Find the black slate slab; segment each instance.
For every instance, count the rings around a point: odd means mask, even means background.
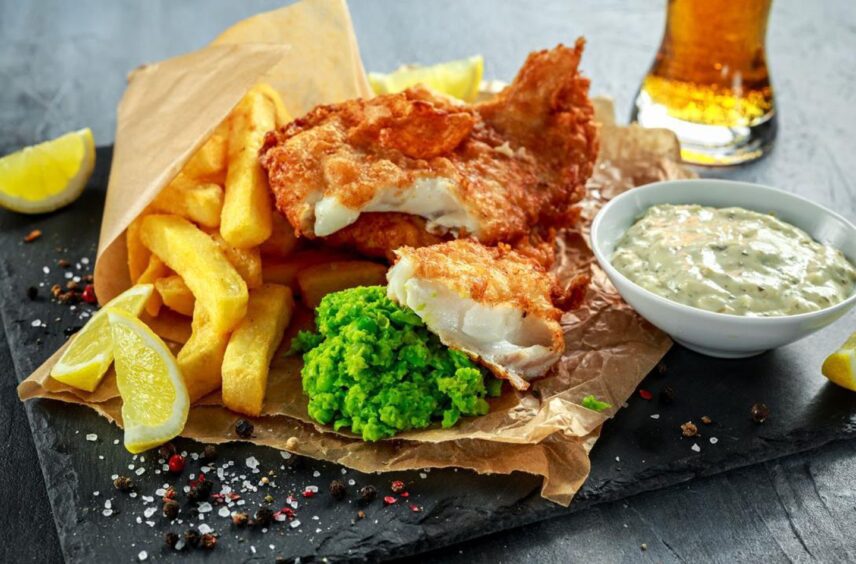
[[[242,494],[245,504],[232,509],[260,507],[267,492],[274,497],[273,508],[280,508],[289,492],[297,493],[299,527],[277,522],[266,532],[235,529],[227,518],[218,516],[218,506],[191,521],[198,527],[203,522],[221,535],[215,554],[226,560],[271,560],[273,556],[344,559],[406,555],[687,480],[817,447],[832,440],[856,435],[856,396],[825,382],[817,368],[832,346],[843,340],[856,319],[854,312],[834,326],[797,344],[744,361],[711,360],[676,346],[664,359],[664,369],[654,371],[640,386],[654,394],[651,402],[635,395],[607,426],[593,453],[591,477],[569,510],[544,502],[537,494],[538,481],[526,475],[484,476],[453,470],[368,476],[319,461],[283,457],[275,450],[236,444],[218,447],[219,457],[207,474],[216,476],[216,467],[225,467],[226,478],[243,475],[254,485],[271,470],[273,486],[258,486],[258,492]],[[164,473],[154,455],[135,460],[113,441],[121,439],[121,432],[87,409],[50,401],[33,401],[26,406],[64,554],[69,561],[132,561],[144,549],[150,561],[168,557],[161,538],[166,530],[181,532],[188,528],[189,505],[183,505],[183,524],[170,526],[159,513],[160,503],[142,501],[165,483],[185,485],[190,474],[199,472],[200,462],[192,461],[178,480]],[[60,258],[71,260],[74,274],[90,268],[79,260],[94,257],[111,149],[98,150],[98,165],[90,187],[75,205],[47,217],[29,218],[0,212],[4,233],[20,233],[0,248],[0,312],[18,378],[23,379],[65,340],[64,328],[82,324],[81,307],[74,311],[46,299],[51,284],[64,281],[64,270],[55,263]],[[357,502],[355,489],[371,483],[385,496],[393,479],[405,480],[410,497],[385,508],[380,500],[364,506]],[[136,499],[114,491],[110,478],[114,473],[131,475],[139,487]],[[335,503],[325,491],[331,479],[352,480],[348,502]],[[763,425],[751,422],[749,408],[760,400],[769,406],[771,415]],[[681,438],[680,424],[690,419],[699,426],[700,437]],[[33,228],[43,229],[43,237],[27,245],[20,240]],[[179,440],[179,448],[199,454],[203,445]],[[667,405],[658,400],[667,385],[674,391],[674,401]],[[319,487],[319,494],[307,499],[299,494],[312,484]],[[27,299],[27,287],[37,286],[40,296],[34,302]],[[259,474],[246,465],[249,456],[258,459]],[[712,417],[712,425],[700,424],[701,415]],[[102,514],[109,498],[112,515]],[[365,510],[366,519],[357,519],[358,510]],[[185,557],[203,557],[198,549]],[[47,326],[33,327],[36,318]],[[231,485],[239,489],[244,477]],[[149,518],[144,511],[157,508]]]

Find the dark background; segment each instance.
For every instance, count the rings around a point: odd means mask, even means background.
[[[856,559],[856,492],[851,482],[856,474],[856,441],[841,441],[814,451],[594,507],[577,514],[451,548],[432,556],[438,561],[607,561],[649,559],[657,561],[704,560],[794,560],[851,561]],[[20,2],[0,1],[0,153],[81,127],[91,126],[99,146],[112,143],[116,104],[123,90],[125,74],[137,65],[199,48],[236,19],[279,6],[281,2]],[[593,81],[593,93],[613,96],[621,120],[629,113],[630,102],[658,44],[663,24],[665,3],[649,1],[437,2],[354,0],[351,9],[366,69],[388,71],[405,62],[429,63],[482,53],[486,60],[485,78],[510,79],[528,51],[585,35],[589,42],[583,68]],[[856,82],[856,5],[845,0],[808,3],[776,0],[768,34],[769,58],[780,111],[780,142],[773,154],[758,163],[711,174],[761,182],[806,194],[856,220],[856,164],[852,134],[856,121],[852,92]],[[0,323],[0,509],[0,561],[60,562],[61,557],[26,414],[15,397],[16,377]],[[0,212],[0,245],[16,244],[24,234],[4,228],[5,212]]]

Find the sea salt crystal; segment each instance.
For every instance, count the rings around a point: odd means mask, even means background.
[[[142,499],[144,503],[150,503],[154,502],[154,497],[152,496],[146,496],[145,495],[141,496],[141,500]]]
[[[317,533],[321,533],[322,531],[322,529],[320,528],[318,528],[314,531]]]
[[[134,498],[136,498],[138,494],[136,493],[138,492],[130,492],[129,495],[129,497]]]
[[[208,466],[201,466],[200,470],[201,470],[202,473],[207,473],[212,469]]]
[[[155,521],[151,520],[147,520],[146,523],[149,527],[154,527],[155,525]]]
[[[144,467],[140,467],[135,470],[135,474],[139,476],[146,472]]]
[[[309,492],[317,493],[319,490],[318,486],[312,485],[305,487],[306,492],[307,491],[311,491]]]
[[[138,516],[136,518],[136,523],[138,524],[142,524],[142,518]]]
[[[206,534],[211,533],[213,529],[208,525],[204,523],[200,525],[199,524],[198,531],[202,534]]]
[[[110,509],[112,507],[112,503],[110,499],[106,500],[105,499],[104,506],[106,509]]]
[[[717,444],[718,440],[718,438],[716,437],[709,437],[711,438],[709,440],[711,444]]]
[[[250,549],[252,553],[252,554],[256,554],[256,549],[255,547],[251,545],[250,548]]]
[[[615,459],[616,462],[620,462],[620,457],[618,456],[616,456]]]
[[[136,466],[132,463],[131,462],[128,466],[129,471],[130,470],[133,470],[135,467]]]
[[[73,275],[73,273],[69,271],[64,273],[64,278],[69,280],[72,279]]]
[[[246,458],[245,462],[246,466],[252,469],[256,469],[258,467],[259,463],[259,461],[253,456],[249,456],[251,457]]]
[[[655,419],[655,420],[660,418],[660,414],[651,414],[650,417],[651,419]]]
[[[700,447],[697,443],[695,443],[691,446],[691,450],[692,450],[695,452],[700,452],[701,448]]]
[[[82,257],[80,260],[81,263],[87,265],[90,263],[90,259],[87,257]]]
[[[155,495],[159,497],[163,497],[166,493],[166,489],[164,488],[159,488],[155,491]]]
[[[317,470],[313,472],[313,477],[317,477],[316,478],[321,476],[321,473]]]
[[[356,485],[356,481],[353,479],[349,479],[348,482],[349,485],[352,486]]]
[[[281,513],[277,513],[274,518],[277,522],[282,522],[286,521],[287,518],[285,514]]]
[[[75,282],[79,283],[81,280],[80,276],[74,276],[73,278],[74,282]]]
[[[284,451],[280,451],[280,455],[283,459],[287,460],[291,458],[292,458],[293,455],[291,453]]]
[[[290,524],[291,528],[295,528],[299,527],[301,523],[299,519],[294,519]]]
[[[157,508],[155,507],[149,507],[144,510],[144,515],[147,519],[151,517],[157,512]]]
[[[36,319],[31,322],[31,326],[34,327],[38,327],[41,325],[41,321],[40,319]]]
[[[44,274],[48,274],[50,273],[50,269],[46,266],[45,265],[42,269],[42,270]]]
[[[99,460],[103,460],[105,459],[104,455],[100,455],[98,456]]]
[[[427,474],[423,472],[420,472],[419,475],[421,479],[425,479],[427,478]],[[352,483],[351,485],[353,485]]]
[[[98,491],[93,491],[93,496],[99,496],[100,494],[100,492]]]
[[[225,518],[230,516],[230,511],[227,507],[223,507],[218,511],[218,515]]]
[[[108,517],[112,515],[113,514],[113,510],[111,509],[105,509],[103,510],[102,511],[102,515],[106,517]]]
[[[147,560],[148,556],[148,555],[147,551],[143,550],[138,553],[138,558],[140,561],[144,561]]]
[[[346,468],[342,468],[341,470],[341,474],[344,475],[347,473],[347,469]]]
[[[312,517],[312,519],[318,521],[316,520],[320,520],[319,516],[316,515]]]
[[[114,439],[113,442],[114,445],[118,445],[120,441],[119,439]]]
[[[198,511],[201,513],[206,513],[212,511],[213,509],[212,505],[208,502],[203,502],[198,505]]]

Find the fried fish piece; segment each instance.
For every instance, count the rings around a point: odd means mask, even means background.
[[[473,105],[461,104],[417,86],[400,93],[316,107],[307,115],[267,135],[259,156],[279,208],[302,237],[327,237],[357,223],[362,213],[398,213],[422,217],[427,232],[442,237],[470,236],[490,245],[527,237],[534,226],[564,225],[569,209],[584,196],[585,183],[592,171],[598,146],[593,110],[587,94],[590,81],[579,74],[578,66],[584,43],[580,38],[573,47],[562,46],[530,54],[514,81],[491,101]],[[389,253],[403,237],[391,234],[383,252]],[[398,227],[409,230],[414,224],[396,221]]]
[[[396,250],[398,260],[388,273],[388,294],[391,299],[414,310],[446,346],[463,351],[483,364],[499,377],[508,380],[516,389],[526,390],[531,380],[544,375],[559,359],[564,350],[563,332],[559,323],[562,311],[554,306],[553,300],[563,294],[555,279],[536,262],[502,244],[497,247],[488,247],[470,239],[460,239],[417,249],[407,247]]]

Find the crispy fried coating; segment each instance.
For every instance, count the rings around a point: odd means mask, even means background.
[[[323,239],[325,244],[352,249],[362,255],[377,258],[384,258],[391,263],[395,260],[394,251],[401,247],[423,247],[440,243],[449,238],[431,233],[425,229],[425,220],[417,216],[398,213],[365,213],[354,223]]]
[[[577,72],[584,42],[580,38],[573,47],[562,46],[530,54],[514,81],[492,101],[473,105],[459,104],[418,86],[400,93],[321,106],[277,131],[268,133],[260,153],[260,162],[267,171],[278,209],[285,215],[300,235],[311,237],[333,233],[356,223],[361,212],[403,212],[425,218],[427,230],[459,236],[472,236],[485,243],[513,242],[528,237],[533,227],[565,226],[571,206],[583,197],[585,183],[592,171],[598,146],[592,106],[587,96],[589,81]],[[370,245],[388,255],[405,236],[387,235],[387,245]],[[420,200],[414,192],[432,189],[441,195]],[[336,219],[315,233],[323,212]],[[415,223],[395,221],[394,225],[409,230]],[[442,195],[444,205],[436,204]]]

